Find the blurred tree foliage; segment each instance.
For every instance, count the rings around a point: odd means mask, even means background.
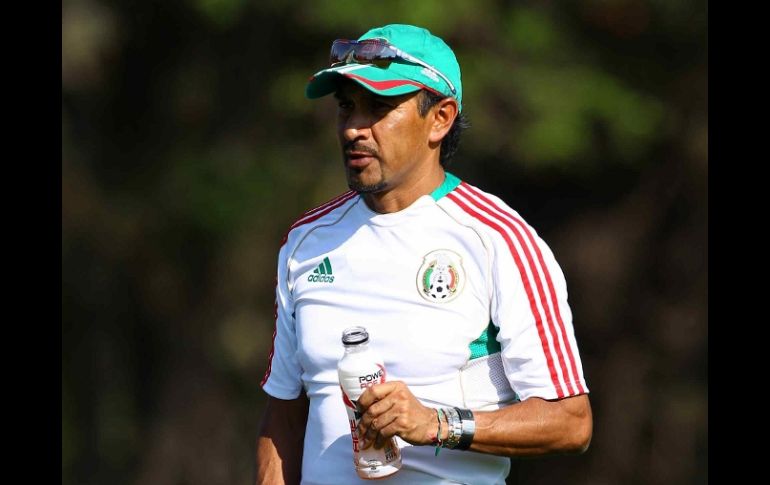
[[[172,0],[151,2],[65,0],[62,5],[62,484],[227,484],[252,482],[254,436],[265,397],[259,386],[270,345],[275,261],[282,233],[300,213],[346,190],[333,129],[333,101],[304,99],[307,77],[324,66],[332,39],[357,37],[371,27],[394,22],[419,24],[441,36],[455,49],[462,68],[465,110],[471,121],[451,171],[501,196],[528,219],[550,243],[567,276],[577,333],[596,417],[593,447],[583,456],[514,461],[509,483],[703,483],[707,481],[707,4],[677,0],[567,0],[563,1],[439,0],[372,2],[293,0]]]

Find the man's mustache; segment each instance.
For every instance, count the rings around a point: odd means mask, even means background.
[[[368,146],[352,141],[344,144],[343,149],[344,154],[348,156],[352,153],[365,153],[369,155],[376,156],[378,155],[377,150]]]

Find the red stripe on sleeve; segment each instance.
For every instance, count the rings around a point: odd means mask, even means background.
[[[357,195],[357,192],[351,190],[340,195],[317,207],[306,212],[300,219],[293,223],[283,237],[281,243],[281,247],[285,244],[288,238],[288,234],[295,228],[311,222],[329,213]],[[275,339],[277,334],[278,304],[277,298],[274,307],[274,317],[275,323],[270,352],[268,358],[268,366],[265,374],[261,382],[261,386],[264,386],[270,376],[275,348]],[[276,289],[278,283],[276,277]]]
[[[498,211],[497,218],[502,220],[509,228],[516,233],[522,247],[527,248],[510,222],[512,222],[519,226],[534,249],[540,266],[543,272],[553,306],[560,334],[567,352],[567,359],[579,393],[585,393],[577,369],[576,361],[572,350],[572,346],[568,340],[551,276],[539,246],[536,242],[531,231],[524,222],[492,201],[476,188],[462,181],[461,187]],[[570,390],[570,394],[574,393],[565,368],[564,357],[558,339],[554,338],[564,378]],[[536,279],[543,306],[548,312],[549,322],[551,329],[551,333],[555,336],[554,322],[549,307],[545,305],[546,301],[539,278]],[[526,251],[532,273],[536,274],[535,268],[530,257],[529,251]]]
[[[558,398],[563,398],[565,394],[558,377],[551,355],[549,343],[545,335],[545,331],[540,314],[537,308],[531,284],[526,276],[526,272],[520,257],[514,246],[512,241],[504,229],[499,225],[478,212],[461,200],[454,192],[450,192],[447,197],[460,207],[467,213],[478,220],[497,231],[504,239],[509,249],[521,276],[522,280],[535,321],[552,382],[556,390]]]
[[[272,361],[274,355],[275,345],[275,340],[277,332],[278,303],[276,299],[274,306],[274,330],[272,338],[271,349],[269,353],[268,360],[268,365],[264,376],[262,380],[260,385],[264,386],[268,379],[271,373]]]
[[[331,205],[343,198],[353,193],[353,191],[349,191],[339,195],[324,203],[319,206],[309,210],[302,214],[302,215],[298,221]]]
[[[320,207],[326,207],[311,215],[307,215],[291,225],[281,240],[281,246],[286,243],[289,233],[294,229],[303,225],[314,221],[327,214],[343,204],[357,195],[357,192],[350,191],[337,198],[336,203],[335,201],[331,201]]]

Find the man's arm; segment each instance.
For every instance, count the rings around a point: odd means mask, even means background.
[[[592,415],[588,396],[584,394],[558,400],[546,400],[534,397],[498,410],[474,412],[476,430],[470,450],[490,454],[508,456],[530,456],[560,453],[582,453],[588,448],[592,434]],[[360,435],[366,439],[365,448],[374,440],[376,446],[395,434],[413,445],[432,445],[438,426],[435,410],[422,405],[403,382],[393,381],[370,387],[357,402],[365,409],[359,428]],[[442,439],[447,437],[447,429],[445,421],[442,430]]]
[[[583,394],[558,400],[546,400],[534,397],[499,410],[488,412],[474,412],[476,429],[470,450],[497,455],[514,456],[531,456],[558,453],[583,453],[589,446],[592,435],[592,415],[588,394]]]
[[[285,400],[269,397],[257,438],[256,449],[256,484],[300,484],[305,429],[308,416],[309,401],[304,393],[299,398],[291,400]]]

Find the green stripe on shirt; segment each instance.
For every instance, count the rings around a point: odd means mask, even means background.
[[[481,334],[478,338],[469,344],[470,352],[471,350],[470,360],[476,359],[482,357],[501,351],[500,343],[496,339],[499,329],[490,321],[489,325]]]

